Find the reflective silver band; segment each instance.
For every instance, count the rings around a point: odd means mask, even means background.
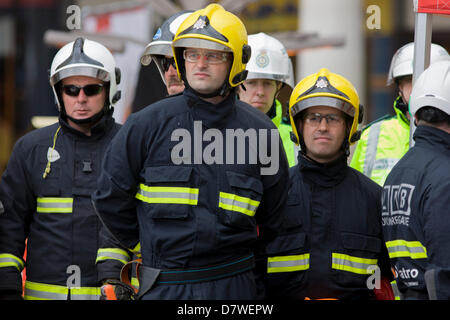
[[[350,117],[354,117],[355,112],[355,108],[349,103],[343,100],[331,97],[326,97],[320,96],[318,97],[313,97],[302,100],[296,103],[291,109],[292,116],[294,117],[302,111],[310,107],[317,106],[327,106],[339,109],[350,116]]]
[[[110,77],[108,72],[104,70],[97,68],[82,65],[77,67],[69,67],[58,72],[53,75],[50,79],[50,83],[52,86],[54,85],[63,79],[72,76],[86,76],[96,78],[106,82],[110,81]]]
[[[215,50],[230,52],[232,52],[232,50],[228,47],[221,44],[220,43],[208,40],[195,38],[182,38],[173,43],[174,48],[175,47],[184,47],[199,48]]]
[[[363,173],[368,177],[372,177],[371,176],[374,165],[377,151],[379,134],[380,134],[380,128],[383,121],[380,121],[370,126],[368,136],[366,151],[363,169]]]

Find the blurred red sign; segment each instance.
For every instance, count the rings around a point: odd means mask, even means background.
[[[441,14],[446,15],[450,15],[450,0],[418,0],[417,8],[417,12],[422,13]]]

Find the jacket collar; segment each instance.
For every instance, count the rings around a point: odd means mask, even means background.
[[[450,157],[450,134],[442,130],[429,126],[423,125],[419,125],[414,132],[413,138],[415,141],[415,146],[418,146],[429,149],[438,150],[446,154]]]
[[[184,90],[183,94],[186,98],[188,103],[189,109],[194,121],[202,121],[202,124],[209,128],[215,128],[220,129],[224,127],[232,115],[234,111],[235,106],[236,98],[235,90],[232,90],[228,96],[221,102],[217,104],[213,104],[204,100],[199,97],[191,90],[188,88]]]
[[[274,99],[274,101],[271,107],[267,113],[267,117],[268,115],[277,128],[280,126],[282,118],[282,107],[280,102],[276,99]]]
[[[65,117],[59,116],[59,123],[64,131],[72,134],[78,137],[89,139],[90,138],[102,136],[115,122],[114,118],[112,117],[113,113],[112,107],[98,122],[91,127],[91,136],[88,136],[74,128],[69,125]]]
[[[340,183],[345,177],[347,173],[347,158],[344,154],[339,158],[331,163],[323,164],[317,162],[311,159],[300,153],[299,154],[298,159],[299,163],[298,165],[301,173],[306,181],[310,184],[318,185],[324,187],[332,187]]]
[[[399,99],[403,99],[399,95],[395,100],[393,106],[397,118],[399,123],[404,127],[408,129],[409,129],[410,125],[410,123],[405,115],[397,106]]]

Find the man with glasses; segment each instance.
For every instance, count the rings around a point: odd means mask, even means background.
[[[381,187],[371,180],[347,165],[350,144],[356,142],[359,136],[358,125],[362,120],[362,110],[357,93],[352,84],[346,78],[322,68],[319,72],[308,76],[298,83],[291,95],[289,106],[290,119],[297,144],[301,144],[301,152],[298,157],[298,164],[290,169],[290,187],[287,203],[286,218],[282,232],[268,247],[268,263],[269,297],[286,297],[297,299],[370,299],[375,297],[373,289],[378,285],[390,289],[387,279],[391,276],[387,251],[382,241],[381,226]]]
[[[166,98],[131,116],[112,142],[106,155],[94,202],[102,221],[111,233],[124,247],[133,252],[139,242],[142,261],[139,270],[139,299],[255,299],[265,295],[262,280],[266,267],[265,246],[276,234],[283,220],[282,214],[287,194],[288,166],[284,152],[280,152],[281,142],[275,125],[262,113],[237,99],[235,89],[246,77],[245,65],[250,57],[246,29],[237,17],[217,4],[212,4],[193,13],[179,26],[173,41],[173,51],[179,77],[184,81],[185,89],[182,94]],[[264,174],[268,164],[253,156],[259,151],[262,140],[272,150],[271,154],[280,165],[276,172]],[[225,135],[231,131],[236,133],[233,141],[225,141]],[[257,132],[255,144],[250,144],[252,132]],[[187,147],[180,152],[180,143]]]
[[[121,98],[117,86],[120,80],[120,74],[110,50],[98,43],[81,37],[59,49],[53,60],[50,71],[50,84],[53,89],[59,113],[59,123],[30,132],[21,138],[16,144],[0,184],[0,198],[5,207],[6,214],[0,214],[0,299],[20,299],[22,294],[21,272],[25,266],[23,255],[27,238],[26,277],[24,299],[68,300],[99,299],[100,291],[95,263],[98,248],[100,223],[91,202],[91,193],[95,190],[103,156],[107,146],[120,127],[112,118],[113,106]]]

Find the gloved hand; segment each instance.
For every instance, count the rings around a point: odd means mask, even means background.
[[[374,288],[375,299],[378,300],[395,300],[395,295],[392,288],[390,281],[385,277],[381,277],[381,284],[379,289]]]
[[[135,300],[135,293],[133,288],[122,282],[118,280],[112,279],[107,279],[101,289],[101,295],[100,300]]]
[[[0,293],[0,300],[23,300],[23,296],[22,298],[21,292],[13,290],[1,290]]]

